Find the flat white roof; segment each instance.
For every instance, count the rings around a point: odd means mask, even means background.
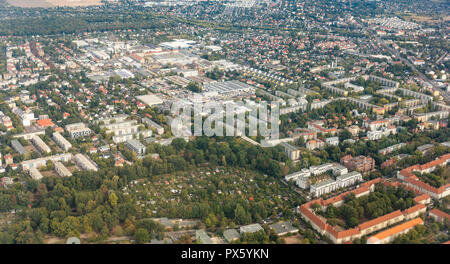
[[[147,95],[137,96],[136,98],[146,104],[150,106],[161,104],[163,103],[163,100],[157,96],[153,94],[149,94]]]

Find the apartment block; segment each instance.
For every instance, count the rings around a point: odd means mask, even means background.
[[[126,144],[127,148],[128,148],[136,153],[140,156],[145,155],[146,147],[140,142],[134,139],[130,139],[132,140],[127,140]]]
[[[63,177],[67,177],[72,176],[72,174],[61,162],[57,161],[54,165],[55,165],[55,170],[58,174],[59,176]]]
[[[59,133],[53,133],[53,139],[58,146],[65,151],[68,151],[72,146],[72,144],[68,141]]]
[[[284,147],[286,153],[291,160],[298,160],[300,157],[300,150],[293,146],[287,143],[284,142],[280,144],[283,148]]]
[[[73,159],[77,165],[79,167],[84,170],[93,171],[98,171],[98,169],[96,165],[85,156],[82,154],[76,154]]]
[[[152,120],[148,118],[144,117],[143,119],[142,117],[142,122],[150,127],[155,129],[158,135],[160,135],[164,134],[164,128]]]
[[[369,156],[363,156],[353,157],[350,155],[348,155],[341,158],[340,163],[346,167],[350,170],[354,170],[359,171],[363,173],[369,172],[375,168],[375,160]]]
[[[65,130],[70,133],[71,138],[75,138],[82,137],[90,135],[91,131],[84,123],[73,123],[75,124],[66,125]]]
[[[33,145],[42,153],[49,153],[51,152],[51,148],[38,136],[34,136],[31,141],[32,141]]]

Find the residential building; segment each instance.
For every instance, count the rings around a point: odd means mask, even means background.
[[[417,146],[417,150],[421,152],[422,154],[426,154],[426,153],[434,148],[434,145],[432,144],[426,144],[422,145],[418,147]]]
[[[375,168],[375,160],[369,156],[363,156],[361,155],[357,157],[353,157],[350,155],[348,155],[341,158],[340,163],[346,167],[350,170],[356,170],[360,172],[365,173],[371,171]]]
[[[391,126],[387,127],[383,127],[379,130],[369,131],[367,132],[367,136],[368,140],[378,140],[382,138],[382,137],[386,137],[390,135],[395,135],[397,132],[395,127],[394,126]]]
[[[326,142],[327,145],[334,146],[338,146],[339,144],[339,138],[337,137],[329,137],[331,138],[326,138],[325,142]]]
[[[406,222],[396,226],[388,229],[370,237],[367,240],[367,244],[385,244],[391,242],[397,237],[404,234],[408,233],[411,230],[418,225],[424,224],[424,221],[420,218],[416,218],[414,219]]]
[[[72,174],[61,162],[58,161],[54,163],[55,170],[61,177],[67,177],[72,176]]]
[[[91,131],[84,123],[73,123],[75,124],[66,125],[65,130],[70,134],[71,138],[75,138],[82,137],[90,135]]]
[[[13,164],[13,156],[10,154],[6,154],[5,156],[4,154],[5,166],[7,166]]]
[[[140,142],[134,139],[131,139],[126,141],[126,145],[130,150],[134,151],[137,155],[141,156],[145,155],[146,147]]]
[[[420,180],[413,172],[424,173],[429,173],[435,170],[436,166],[446,166],[450,161],[450,154],[446,154],[432,161],[422,165],[417,164],[409,167],[402,170],[397,173],[397,177],[401,180],[408,186],[418,191],[429,195],[435,199],[441,199],[449,195],[450,195],[450,184],[446,184],[438,188],[432,186]]]
[[[70,153],[66,153],[62,154],[59,154],[51,156],[30,160],[22,161],[21,164],[23,170],[28,170],[31,168],[36,168],[38,169],[47,165],[47,161],[51,161],[54,163],[58,162],[56,161],[66,162],[70,161],[72,158],[72,154]]]
[[[37,168],[30,168],[28,171],[29,175],[35,180],[39,180],[43,178],[43,176]]]
[[[51,148],[38,136],[34,136],[31,141],[36,148],[36,149],[42,153],[51,153]]]
[[[286,153],[291,160],[298,160],[300,157],[300,150],[297,148],[293,146],[288,143],[283,142],[283,143],[279,144],[283,147],[284,147]]]
[[[59,133],[53,133],[53,139],[55,142],[62,150],[67,151],[72,147],[72,144],[68,141]]]
[[[17,151],[20,155],[23,155],[27,153],[27,152],[23,146],[18,140],[14,139],[15,140],[11,140],[11,145],[13,149]]]
[[[420,114],[415,114],[414,116],[418,121],[419,122],[426,122],[432,119],[441,120],[447,118],[449,115],[449,111],[445,110],[440,111],[432,112]]]
[[[86,155],[81,154],[77,154],[74,156],[74,160],[75,162],[81,169],[91,171],[98,171],[96,164],[94,163],[85,156]]]
[[[206,231],[202,230],[196,230],[196,240],[203,244],[213,244],[213,242],[209,236],[207,235]]]
[[[439,222],[450,221],[450,215],[438,209],[434,208],[431,211],[430,209],[429,216],[432,218],[436,221]]]
[[[356,198],[367,195],[374,191],[376,183],[382,183],[386,186],[397,186],[392,183],[380,178],[378,178],[367,182],[361,183],[359,188],[340,194],[337,196],[324,200],[320,198],[306,203],[300,206],[298,210],[304,219],[311,224],[312,228],[321,234],[328,237],[332,241],[337,244],[349,242],[390,226],[399,222],[417,217],[421,213],[426,212],[426,206],[422,204],[418,204],[403,211],[398,210],[360,224],[356,227],[345,230],[340,230],[329,224],[321,217],[317,216],[311,208],[313,204],[319,205],[321,211],[325,211],[329,205],[333,205],[335,207],[343,206],[345,197],[351,193],[353,193]]]
[[[309,150],[321,149],[321,148],[325,147],[325,143],[322,141],[318,139],[314,140],[309,140],[306,144],[306,148]]]
[[[34,113],[30,111],[24,111],[21,109],[16,107],[16,108],[13,109],[12,112],[17,115],[22,123],[23,126],[26,127],[31,126],[32,122],[37,119],[34,117]]]
[[[146,117],[144,117],[143,119],[142,117],[142,122],[151,128],[155,129],[158,135],[160,135],[164,134],[164,128],[152,120]]]
[[[381,155],[386,155],[392,152],[396,151],[405,146],[406,146],[406,143],[398,143],[400,144],[396,144],[379,150],[378,153],[383,154]]]

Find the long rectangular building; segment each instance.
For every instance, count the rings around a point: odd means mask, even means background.
[[[133,151],[140,156],[145,155],[146,148],[142,143],[137,140],[133,139],[129,140],[127,140],[126,143],[127,148],[128,148]]]
[[[28,171],[29,174],[33,179],[38,180],[42,179],[43,177],[43,176],[37,168],[30,168]]]
[[[46,166],[47,161],[57,162],[58,161],[67,162],[71,160],[72,158],[72,154],[70,153],[65,153],[63,154],[59,154],[47,157],[38,158],[38,159],[22,161],[21,164],[23,170],[28,170],[31,168],[39,168],[45,166]]]
[[[91,171],[98,171],[97,167],[95,164],[82,154],[77,154],[74,156],[74,160],[75,162],[81,169]]]
[[[152,120],[148,118],[144,117],[143,119],[142,117],[142,122],[146,124],[151,128],[154,128],[156,131],[158,135],[164,134],[164,128]]]
[[[32,139],[32,142],[35,147],[42,153],[49,153],[51,152],[51,148],[38,136],[34,136]]]
[[[59,147],[65,151],[68,151],[72,146],[72,144],[64,138],[61,134],[57,133],[54,133],[53,136],[53,140],[57,143]]]
[[[61,162],[57,161],[54,165],[55,165],[55,171],[62,177],[67,177],[72,176],[72,174]]]
[[[27,153],[25,152],[27,152],[23,146],[18,140],[15,139],[11,141],[12,148],[17,151],[20,155],[23,155]]]
[[[398,225],[386,230],[376,234],[372,236],[367,240],[367,244],[383,244],[391,242],[397,237],[403,234],[407,233],[416,226],[424,223],[424,221],[419,217],[412,220],[406,222],[402,224]]]

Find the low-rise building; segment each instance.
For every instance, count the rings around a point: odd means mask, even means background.
[[[10,154],[5,154],[4,157],[5,162],[5,166],[7,166],[13,164],[13,156]]]
[[[36,168],[38,169],[47,165],[47,161],[51,161],[54,163],[58,162],[56,161],[66,162],[70,161],[72,158],[72,154],[70,153],[66,153],[62,154],[59,154],[51,156],[30,160],[22,161],[21,164],[23,170],[28,170],[31,168]]]
[[[345,197],[351,193],[353,193],[356,198],[368,195],[375,190],[375,184],[382,183],[386,186],[398,186],[398,185],[380,178],[362,183],[359,188],[337,195],[326,200],[320,199],[313,200],[302,205],[298,209],[302,217],[318,232],[323,235],[328,237],[332,241],[337,244],[349,242],[355,239],[359,239],[363,236],[373,233],[405,220],[409,220],[416,217],[420,214],[426,212],[426,206],[422,204],[417,204],[403,211],[398,210],[360,224],[358,226],[346,230],[338,229],[326,222],[325,218],[317,216],[311,206],[317,204],[321,211],[325,211],[328,206],[332,205],[335,207],[343,206]]]
[[[240,227],[240,233],[241,235],[247,233],[254,233],[259,231],[263,231],[264,230],[261,225],[257,224],[252,224]]]
[[[291,234],[297,233],[299,231],[298,228],[294,227],[290,222],[284,221],[268,226],[279,236],[283,236],[286,235],[290,233]]]
[[[227,242],[230,243],[234,241],[239,239],[240,237],[239,233],[235,230],[237,229],[228,229],[224,231],[223,234],[224,237]]]
[[[392,152],[396,151],[405,146],[406,146],[406,143],[398,143],[400,144],[396,144],[379,150],[378,153],[383,154],[381,155],[386,155]]]
[[[450,161],[450,154],[445,154],[437,159],[422,165],[417,164],[409,167],[402,170],[397,173],[397,178],[403,181],[408,186],[416,190],[416,191],[430,195],[433,199],[440,199],[450,195],[450,184],[446,184],[437,188],[430,185],[420,180],[413,172],[426,173],[430,173],[435,170],[436,166],[446,166]]]

